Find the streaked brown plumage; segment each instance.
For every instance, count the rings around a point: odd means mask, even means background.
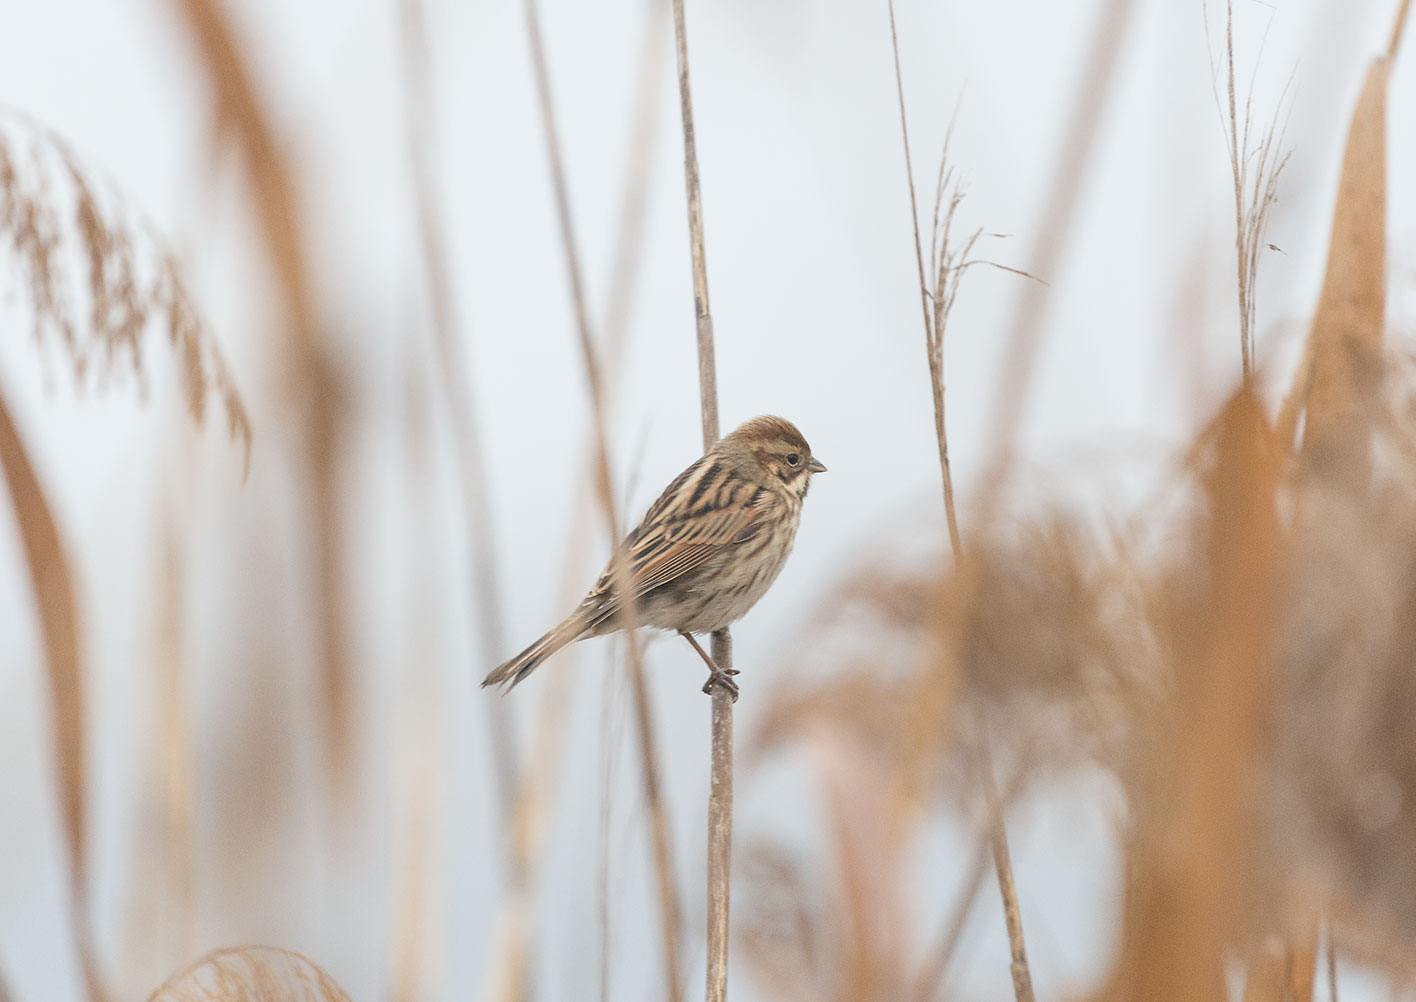
[[[691,636],[724,628],[744,615],[772,585],[791,551],[811,477],[827,468],[812,457],[809,445],[791,422],[767,415],[745,422],[672,481],[621,545],[636,600],[636,623],[685,635],[712,669],[709,685],[717,680],[736,694],[736,686],[703,653]],[[576,611],[521,653],[491,672],[482,684],[515,686],[551,655],[580,638],[606,635],[623,628],[620,599],[613,585],[611,561]]]

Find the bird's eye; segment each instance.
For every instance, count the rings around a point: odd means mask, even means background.
[[[800,463],[800,456],[796,453],[789,453],[785,458],[789,465],[795,467]]]

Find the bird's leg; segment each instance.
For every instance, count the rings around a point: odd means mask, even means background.
[[[691,634],[685,631],[678,631],[688,641],[710,669],[710,675],[702,690],[705,694],[711,694],[712,688],[715,684],[722,685],[736,703],[739,693],[739,687],[732,677],[740,673],[735,669],[721,669],[712,659]]]

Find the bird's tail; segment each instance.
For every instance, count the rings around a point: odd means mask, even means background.
[[[509,690],[521,682],[543,662],[563,648],[584,636],[588,628],[581,617],[574,615],[544,635],[516,656],[491,671],[481,684],[483,688],[498,684]]]

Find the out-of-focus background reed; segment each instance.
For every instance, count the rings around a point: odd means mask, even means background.
[[[1016,990],[987,831],[1006,827],[1031,979],[1039,999],[1326,999],[1331,961],[1342,1000],[1409,998],[1416,970],[1416,509],[1416,78],[1393,33],[1405,2],[1113,0],[898,3],[895,16],[926,270],[941,147],[964,194],[952,219],[954,243],[982,230],[948,316],[941,369],[963,557],[950,552],[886,3],[755,1],[687,5],[723,427],[767,411],[793,419],[824,461],[787,571],[735,633],[738,681],[731,997],[738,999],[1006,999]],[[566,613],[610,551],[590,485],[589,404],[564,272],[521,4],[45,0],[0,12],[0,445],[8,487],[0,531],[0,999],[241,998],[239,983],[355,1000],[664,998],[667,962],[623,649],[600,639],[559,657],[507,698],[477,688],[483,674]],[[700,451],[698,385],[671,14],[665,2],[546,3],[540,10],[590,308],[607,377],[613,485],[629,521]],[[694,997],[703,976],[708,719],[701,664],[686,644],[657,639],[646,654],[681,924],[679,982]]]

